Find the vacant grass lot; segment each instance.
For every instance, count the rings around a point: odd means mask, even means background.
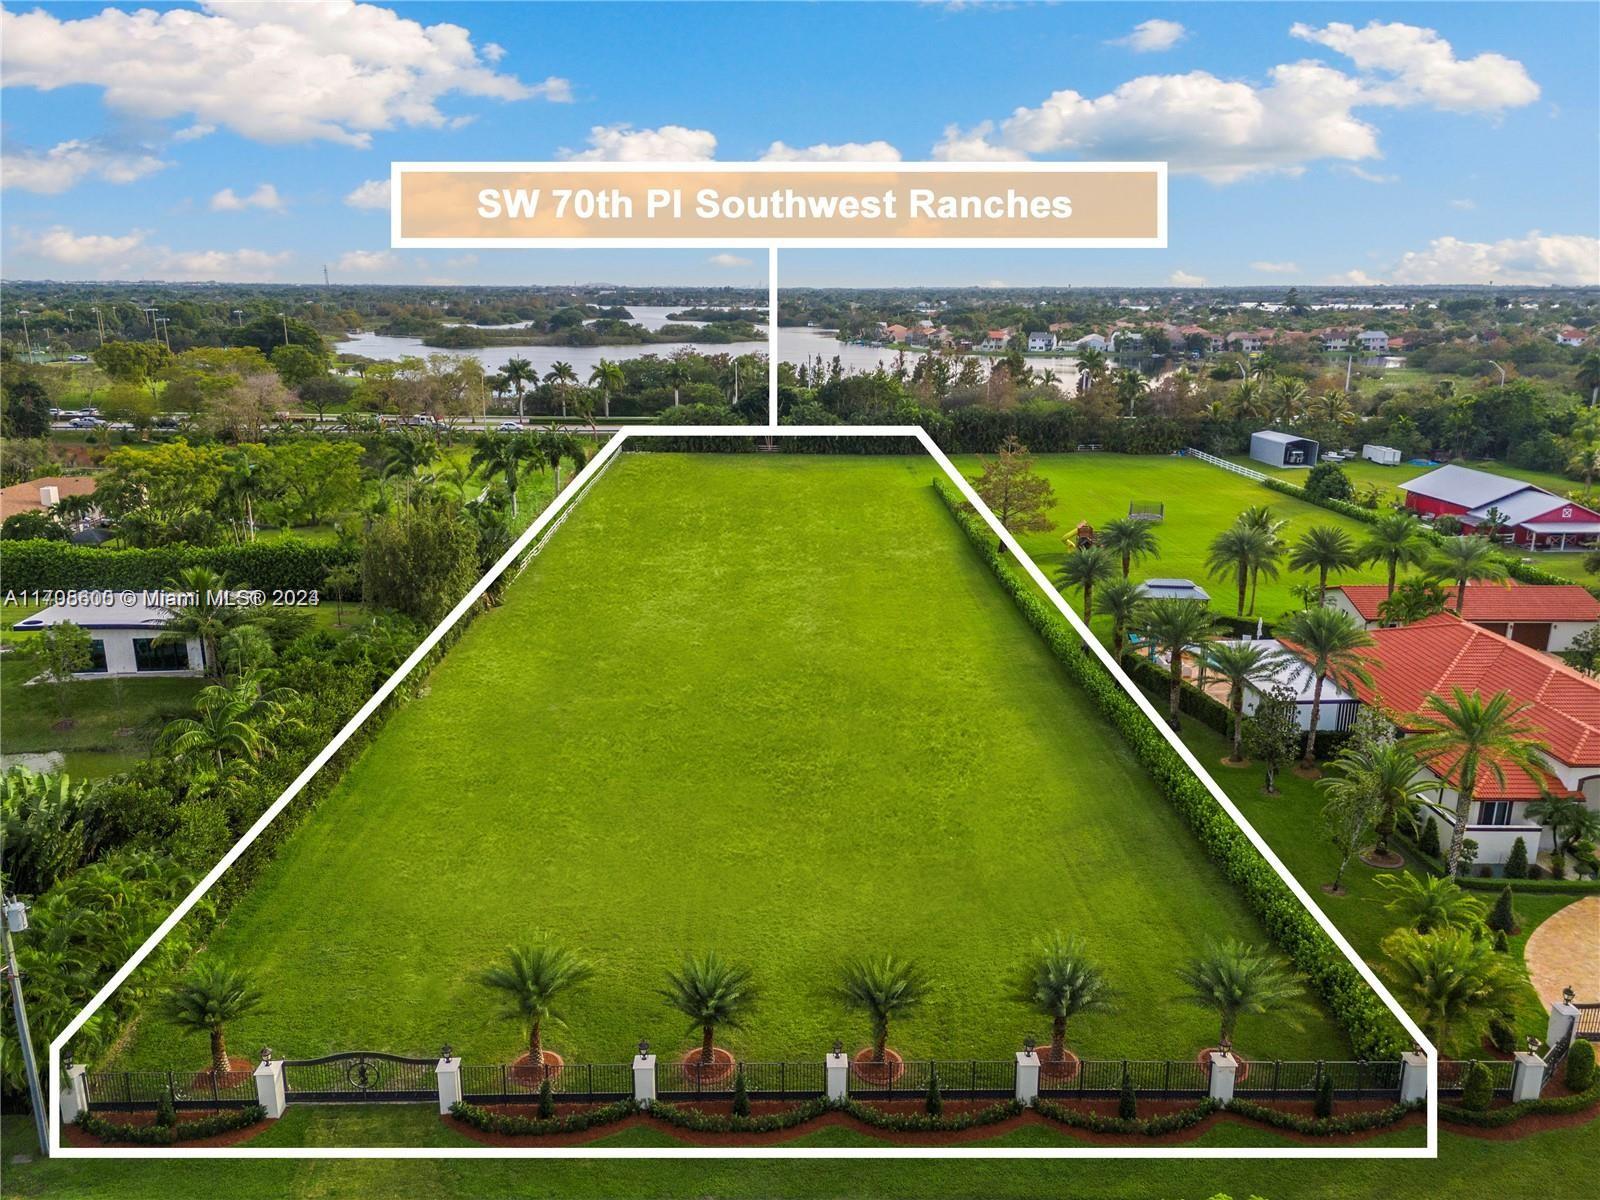
[[[1023,547],[1052,578],[1069,550],[1063,541],[1083,519],[1098,527],[1114,517],[1127,516],[1130,501],[1163,501],[1166,518],[1156,527],[1160,557],[1134,566],[1133,578],[1174,577],[1194,579],[1211,594],[1213,609],[1220,615],[1236,616],[1236,592],[1230,580],[1209,578],[1205,565],[1210,543],[1216,535],[1230,526],[1245,507],[1268,504],[1278,518],[1289,522],[1283,536],[1291,540],[1315,523],[1345,527],[1359,541],[1365,527],[1358,521],[1271,490],[1251,480],[1190,458],[1092,453],[1037,455],[1037,468],[1052,483],[1058,501],[1050,514],[1056,525],[1053,531],[1019,534]],[[1313,577],[1296,574],[1284,567],[1277,581],[1261,578],[1255,614],[1269,621],[1300,606],[1288,588],[1296,582],[1311,582]],[[1344,582],[1382,582],[1382,568],[1366,567],[1350,575]],[[953,461],[971,479],[982,470],[977,456],[958,456]],[[1097,617],[1093,627],[1109,638],[1109,620]],[[1074,589],[1067,598],[1081,612],[1081,597]]]
[[[448,1040],[470,1060],[498,1062],[520,1051],[522,1036],[473,977],[511,945],[549,929],[595,960],[598,978],[565,1006],[568,1028],[549,1033],[554,1047],[580,1060],[620,1062],[642,1035],[668,1055],[689,1036],[655,992],[684,951],[711,948],[754,965],[765,995],[748,1028],[723,1039],[745,1057],[816,1057],[838,1036],[862,1045],[868,1030],[830,995],[840,963],[861,953],[890,951],[917,959],[936,982],[930,1003],[894,1029],[893,1043],[913,1055],[1006,1056],[1047,1024],[1012,999],[1017,971],[1038,936],[1055,927],[1082,934],[1124,997],[1121,1012],[1079,1019],[1071,1036],[1094,1056],[1187,1056],[1216,1035],[1211,1014],[1172,1003],[1175,967],[1214,935],[1265,941],[1265,934],[988,575],[931,489],[927,459],[639,455],[622,458],[493,613],[482,616],[429,679],[429,693],[401,711],[233,914],[208,951],[253,966],[270,999],[265,1010],[230,1027],[231,1044],[300,1056],[353,1047],[429,1053]],[[1245,1019],[1239,1041],[1250,1054],[1337,1058],[1346,1048],[1328,1017],[1311,1009],[1299,1030],[1276,1018]],[[125,1058],[143,1066],[203,1060],[205,1044],[149,1018]]]

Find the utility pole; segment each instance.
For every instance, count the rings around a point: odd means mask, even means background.
[[[286,311],[278,313],[283,323],[284,346],[289,346],[289,335],[287,327]]]
[[[4,901],[0,932],[4,953],[4,971],[10,988],[14,1010],[15,1024],[25,1071],[40,1154],[48,1157],[49,1144],[46,1126],[46,1114],[21,984],[21,974],[16,960],[12,934],[24,932],[28,929],[27,908],[19,898],[12,897]]]
[[[160,336],[169,352],[171,352],[170,335],[170,319],[162,317],[156,319],[156,323],[159,327]]]
[[[31,362],[32,356],[31,337],[29,333],[27,321],[28,314],[27,310],[19,308],[18,313],[22,321],[24,332],[26,353]]]
[[[323,269],[325,288],[331,288],[331,283],[329,277],[329,273],[326,264],[324,264],[322,269]]]
[[[99,341],[100,346],[104,346],[105,340],[103,318],[100,307],[94,307],[92,310],[96,316]]]

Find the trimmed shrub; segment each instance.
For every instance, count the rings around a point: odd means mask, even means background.
[[[1363,1132],[1395,1124],[1419,1109],[1420,1105],[1396,1104],[1380,1110],[1348,1114],[1341,1117],[1311,1118],[1273,1108],[1240,1098],[1236,1098],[1229,1102],[1227,1110],[1229,1114],[1246,1118],[1273,1127],[1305,1135],[1328,1136]]]
[[[639,1110],[633,1099],[619,1101],[585,1112],[574,1113],[564,1117],[534,1120],[526,1117],[501,1114],[473,1104],[458,1102],[451,1106],[450,1114],[464,1123],[485,1132],[510,1136],[537,1136],[580,1132],[622,1120]]]
[[[1336,463],[1322,462],[1313,467],[1307,477],[1303,490],[1307,499],[1318,501],[1333,500],[1349,502],[1354,498],[1354,489],[1346,473]]]
[[[1128,1074],[1124,1073],[1118,1100],[1118,1116],[1120,1120],[1129,1121],[1137,1119],[1137,1095]]]
[[[1423,853],[1436,859],[1440,858],[1441,850],[1437,824],[1431,817],[1425,816],[1422,821],[1422,828],[1418,848]]]
[[[1504,953],[1510,953],[1509,940],[1504,930],[1496,931],[1494,942],[1494,948],[1497,952]]]
[[[1593,1044],[1585,1040],[1579,1040],[1572,1043],[1567,1056],[1564,1079],[1567,1087],[1574,1092],[1585,1092],[1595,1083],[1596,1069],[1596,1062]]]
[[[109,1121],[90,1111],[81,1112],[75,1122],[79,1128],[102,1141],[147,1146],[161,1146],[214,1137],[253,1125],[266,1119],[265,1109],[258,1105],[249,1105],[239,1109],[194,1121],[136,1126]]]
[[[1600,1083],[1594,1083],[1585,1091],[1566,1096],[1526,1101],[1484,1111],[1470,1110],[1464,1107],[1441,1103],[1439,1109],[1441,1119],[1449,1122],[1481,1128],[1497,1128],[1511,1125],[1524,1117],[1532,1115],[1564,1115],[1584,1112],[1600,1104]]]
[[[1506,878],[1515,879],[1528,878],[1529,863],[1527,849],[1524,839],[1520,836],[1515,839],[1503,868],[1503,873]]]
[[[28,591],[156,589],[163,587],[185,567],[205,566],[224,575],[232,585],[267,590],[320,590],[330,569],[358,561],[352,550],[291,537],[280,541],[248,543],[241,546],[202,547],[186,545],[139,549],[108,550],[53,541],[32,540],[0,542],[0,567],[10,591]]]
[[[1139,1134],[1156,1137],[1193,1127],[1220,1109],[1220,1104],[1207,1098],[1194,1106],[1171,1113],[1146,1119],[1112,1117],[1071,1109],[1044,1098],[1035,1100],[1034,1111],[1048,1120],[1072,1127],[1099,1133]],[[1230,1111],[1240,1101],[1230,1103]]]
[[[1488,1037],[1491,1044],[1502,1054],[1514,1054],[1517,1049],[1517,1040],[1514,1015],[1507,1013],[1500,1013],[1491,1018],[1488,1024]]]
[[[1516,932],[1519,926],[1514,908],[1511,886],[1507,885],[1502,890],[1486,920],[1486,924],[1490,929],[1510,935]]]
[[[540,1119],[547,1120],[553,1118],[555,1114],[555,1108],[553,1088],[551,1081],[547,1074],[540,1086],[537,1112]]]
[[[925,1110],[928,1115],[936,1117],[942,1115],[943,1103],[937,1070],[930,1070],[928,1087],[925,1099]]]
[[[1493,1099],[1493,1084],[1491,1075],[1482,1062],[1474,1060],[1467,1067],[1464,1074],[1461,1107],[1469,1111],[1483,1111],[1489,1108]]]
[[[732,1115],[741,1118],[750,1117],[750,1101],[745,1076],[741,1065],[737,1070],[731,1107]]]
[[[1315,1096],[1313,1108],[1314,1116],[1320,1119],[1325,1119],[1331,1117],[1334,1111],[1334,1086],[1331,1074],[1324,1074],[1320,1082]]]
[[[154,1119],[154,1124],[159,1127],[169,1128],[177,1123],[177,1116],[173,1099],[170,1093],[163,1093],[157,1103]]]

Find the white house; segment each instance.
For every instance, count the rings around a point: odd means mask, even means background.
[[[1006,350],[1010,337],[1010,329],[992,329],[987,331],[977,347],[982,350],[1001,351]]]
[[[1046,352],[1053,351],[1056,347],[1056,339],[1053,333],[1046,331],[1035,331],[1029,333],[1027,337],[1027,351],[1032,352]]]
[[[1583,346],[1587,338],[1584,330],[1569,327],[1561,330],[1556,334],[1556,341],[1561,345],[1574,347]]]
[[[1264,697],[1279,689],[1285,689],[1295,698],[1297,726],[1302,730],[1309,730],[1315,690],[1315,677],[1308,665],[1274,638],[1247,642],[1280,653],[1273,668],[1262,672],[1247,681],[1242,700],[1244,714],[1253,716]],[[1334,732],[1348,730],[1353,725],[1360,706],[1360,700],[1343,690],[1331,680],[1325,679],[1318,708],[1317,727],[1319,731]],[[1206,692],[1225,705],[1229,703],[1227,682],[1208,681]]]
[[[1103,335],[1092,333],[1073,341],[1059,343],[1058,348],[1078,351],[1093,350],[1104,353],[1110,349],[1110,343]]]
[[[1351,346],[1351,339],[1347,330],[1330,328],[1322,331],[1319,336],[1322,347],[1325,351],[1334,352],[1341,352],[1349,350]]]
[[[1367,353],[1376,354],[1386,353],[1389,349],[1390,339],[1386,331],[1378,330],[1364,330],[1357,335],[1357,342],[1361,349]]]
[[[1255,353],[1261,351],[1265,344],[1264,340],[1261,334],[1253,332],[1235,332],[1227,335],[1226,342],[1229,346],[1239,351],[1247,353]]]
[[[87,592],[69,602],[48,607],[17,622],[13,627],[18,632],[41,632],[59,624],[73,623],[85,629],[90,636],[91,664],[79,677],[149,675],[194,675],[202,673],[205,661],[202,644],[198,638],[158,645],[156,640],[171,619],[171,611],[159,602],[164,598],[160,593]],[[104,603],[89,602],[104,599]]]
[[[1600,602],[1582,585],[1488,584],[1468,583],[1459,616],[1471,623],[1536,650],[1554,653],[1569,649],[1578,635],[1600,624]],[[1328,589],[1326,604],[1351,616],[1369,630],[1384,625],[1380,608],[1388,595],[1385,584],[1333,586]],[[1455,587],[1447,587],[1450,606],[1455,607]]]

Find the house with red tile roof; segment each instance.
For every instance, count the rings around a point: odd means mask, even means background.
[[[1600,813],[1600,682],[1568,667],[1559,660],[1450,614],[1441,614],[1407,626],[1372,630],[1376,645],[1360,652],[1372,681],[1370,685],[1352,679],[1350,689],[1365,704],[1381,704],[1403,734],[1419,729],[1415,716],[1426,711],[1430,693],[1449,699],[1453,689],[1489,696],[1504,691],[1523,708],[1522,719],[1534,729],[1545,747],[1541,754],[1543,768],[1534,779],[1515,767],[1504,766],[1502,782],[1488,768],[1481,768],[1465,834],[1478,843],[1478,864],[1503,864],[1519,836],[1531,855],[1554,848],[1549,830],[1526,817],[1527,806],[1547,795],[1572,795]],[[1423,769],[1439,786],[1439,810],[1433,810],[1443,845],[1449,842],[1456,799],[1452,761],[1436,760]]]
[[[97,477],[85,475],[70,476],[45,476],[0,488],[0,521],[22,512],[49,510],[63,497],[93,494]]]
[[[1577,635],[1600,624],[1600,601],[1581,585],[1546,585],[1469,583],[1465,590],[1465,600],[1459,615],[1466,621],[1537,650],[1555,653],[1569,648]],[[1370,630],[1384,625],[1380,610],[1388,592],[1383,584],[1330,586],[1327,596],[1328,605],[1348,614]],[[1449,597],[1453,606],[1455,590],[1450,588]]]

